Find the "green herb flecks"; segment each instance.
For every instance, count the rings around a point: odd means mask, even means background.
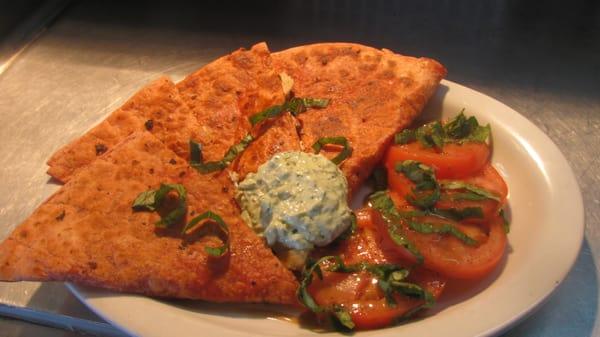
[[[489,199],[494,200],[499,202],[501,201],[500,197],[489,191],[480,187],[460,181],[443,181],[439,183],[443,190],[464,190],[471,193],[471,197],[472,198],[478,198],[472,196],[474,194],[477,196],[481,197],[484,199],[465,199],[468,200],[478,200]]]
[[[440,191],[440,187],[435,177],[433,169],[419,162],[411,160],[407,160],[396,164],[395,169],[398,173],[402,173],[411,181],[416,184],[413,190],[413,195],[406,196],[406,200],[410,202],[413,205],[423,209],[431,209],[439,199],[441,195]]]
[[[457,116],[443,125],[438,121],[431,122],[415,129],[405,129],[395,135],[394,140],[395,144],[407,144],[418,140],[424,147],[441,149],[447,143],[484,142],[488,140],[491,134],[491,128],[489,124],[484,126],[480,125],[475,117],[466,117],[463,109]]]
[[[338,306],[334,306],[330,308],[323,307],[317,304],[313,297],[309,294],[308,287],[312,282],[314,273],[322,280],[323,276],[320,264],[326,261],[337,260],[341,261],[340,257],[330,256],[325,256],[316,261],[317,262],[308,261],[304,269],[300,286],[297,291],[297,297],[300,302],[313,312],[318,314],[325,313],[330,313],[333,318],[342,326],[347,329],[352,330],[355,326],[348,313],[342,308]]]
[[[314,143],[312,147],[315,153],[319,153],[325,145],[330,144],[343,146],[342,151],[338,155],[331,159],[332,162],[339,165],[342,161],[351,156],[353,149],[351,148],[347,138],[339,136],[340,137],[325,137],[321,138]]]
[[[347,329],[353,329],[354,325],[349,314],[342,307],[334,305],[330,308],[326,308],[318,305],[309,293],[307,289],[313,279],[313,274],[315,274],[321,279],[323,279],[323,272],[319,264],[329,261],[330,265],[326,271],[340,273],[348,273],[367,272],[374,276],[378,281],[378,286],[383,292],[387,302],[392,307],[397,304],[394,294],[399,294],[413,298],[422,299],[425,303],[417,308],[419,309],[428,308],[434,304],[435,300],[432,294],[420,286],[406,281],[406,279],[409,275],[409,270],[399,266],[391,264],[382,264],[360,263],[350,265],[346,265],[339,256],[325,256],[315,262],[308,262],[304,269],[303,276],[300,287],[297,292],[298,298],[307,308],[316,313],[332,313],[339,323]]]
[[[317,98],[292,98],[283,104],[269,107],[262,111],[249,117],[249,121],[253,127],[265,120],[279,116],[282,112],[288,111],[296,116],[306,111],[310,108],[325,108],[329,103],[329,99]]]
[[[433,208],[428,211],[429,214],[448,219],[456,221],[460,221],[469,218],[476,218],[483,219],[484,217],[483,211],[481,207],[466,207],[464,208]]]
[[[205,226],[210,223],[216,224],[220,232],[220,236],[224,243],[221,247],[205,247],[205,251],[210,255],[216,257],[222,256],[230,250],[229,230],[227,225],[220,216],[215,213],[211,211],[207,211],[195,217],[186,225],[182,231],[182,234],[188,234]]]
[[[379,211],[386,223],[388,232],[393,242],[399,246],[403,247],[415,257],[418,264],[422,264],[424,260],[423,256],[416,247],[404,234],[401,226],[401,222],[404,221],[404,217],[399,213],[394,204],[387,191],[380,191],[372,194],[369,198],[369,205],[376,210]]]
[[[178,199],[176,207],[165,215],[161,214],[161,218],[155,225],[162,228],[168,227],[178,222],[185,216],[187,209],[187,193],[185,187],[180,184],[161,184],[158,189],[146,191],[139,194],[134,201],[132,207],[136,211],[157,211],[163,206],[169,192],[174,191],[178,193]]]
[[[466,244],[472,246],[477,245],[478,242],[464,233],[454,226],[450,224],[443,224],[439,225],[437,224],[426,223],[408,220],[409,228],[419,233],[426,234],[432,234],[449,235],[453,236],[461,241]]]
[[[201,144],[200,144],[192,140],[189,141],[190,147],[190,166],[204,174],[225,169],[230,164],[235,160],[237,156],[243,152],[250,144],[254,139],[253,135],[247,134],[240,142],[230,147],[224,156],[220,161],[203,162],[202,149]]]

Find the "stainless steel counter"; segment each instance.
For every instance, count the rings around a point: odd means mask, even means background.
[[[600,257],[600,44],[600,3],[593,1],[550,2],[498,1],[424,1],[412,3],[369,1],[256,1],[240,5],[230,1],[217,1],[194,5],[186,2],[128,5],[118,2],[76,2],[69,6],[45,32],[24,50],[0,77],[0,239],[59,186],[48,181],[43,163],[53,151],[87,129],[119,105],[145,83],[163,73],[178,79],[207,62],[234,49],[265,40],[273,50],[316,41],[351,41],[391,49],[404,54],[433,57],[444,63],[449,71],[448,78],[496,98],[523,114],[551,137],[571,163],[582,189],[586,213],[586,237],[583,248],[571,273],[543,307],[505,335],[510,336],[600,336],[598,305],[598,261]],[[62,284],[0,284],[0,302],[30,306],[91,319],[99,319],[74,298]],[[71,336],[75,334],[0,318],[0,336]]]

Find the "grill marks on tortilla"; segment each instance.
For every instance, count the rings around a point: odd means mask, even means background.
[[[409,57],[395,54],[387,50],[378,50],[361,45],[342,43],[324,43],[293,48],[273,54],[274,66],[278,71],[288,73],[294,80],[293,93],[299,97],[325,97],[331,99],[330,105],[322,109],[316,109],[297,117],[301,124],[301,139],[304,144],[312,144],[322,137],[343,136],[347,138],[354,150],[353,155],[340,166],[347,178],[352,192],[363,182],[376,163],[382,158],[384,149],[397,131],[409,125],[424,106],[437,87],[438,83],[445,74],[445,69],[437,62],[429,59]]]
[[[48,173],[55,178],[64,182],[68,181],[71,175],[80,168],[87,165],[108,151],[132,133],[144,130],[151,132],[181,157],[188,158],[188,139],[197,137],[199,126],[197,121],[183,102],[174,83],[168,77],[161,77],[139,91],[122,106],[109,115],[106,119],[79,138],[68,144],[56,152],[48,161],[49,168]]]
[[[181,160],[174,164],[169,163],[176,155],[148,132],[134,133],[106,154],[72,176],[68,183],[43,204],[0,245],[0,279],[10,281],[22,280],[69,281],[123,291],[135,292],[155,296],[201,299],[215,301],[294,303],[297,283],[293,275],[283,267],[271,252],[239,217],[239,212],[233,200],[233,188],[226,174],[205,176],[198,174]],[[227,259],[211,260],[205,252],[205,246],[218,247],[223,243],[215,236],[201,236],[182,241],[180,224],[168,229],[156,229],[154,224],[159,218],[159,214],[146,212],[131,212],[131,203],[140,191],[157,187],[164,182],[184,184],[188,192],[188,219],[209,209],[222,216],[229,226],[231,245],[231,253]]]

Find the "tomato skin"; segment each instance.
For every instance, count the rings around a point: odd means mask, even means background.
[[[377,329],[394,323],[396,319],[415,307],[423,304],[422,300],[415,299],[400,295],[395,296],[397,304],[394,308],[388,305],[383,293],[374,281],[372,275],[366,272],[350,274],[323,272],[323,281],[316,276],[309,287],[309,291],[317,303],[322,306],[327,306],[335,304],[340,305],[348,311],[355,325],[357,330]],[[414,265],[405,259],[403,253],[399,252],[387,234],[386,229],[382,225],[383,220],[378,212],[370,208],[364,208],[356,212],[357,220],[357,232],[333,250],[326,253],[328,255],[340,255],[346,264],[352,264],[363,262],[378,264],[390,263],[405,266]],[[419,268],[411,270],[408,281],[419,284],[430,292],[436,298],[440,297],[446,284],[445,278],[434,272]]]
[[[424,267],[436,271],[449,278],[462,279],[481,279],[493,271],[499,263],[504,255],[507,243],[507,237],[503,227],[503,219],[497,215],[489,225],[489,232],[487,236],[483,235],[479,226],[468,226],[455,223],[453,224],[466,234],[479,242],[477,246],[468,246],[456,238],[446,235],[442,237],[436,234],[422,234],[405,227],[404,234],[417,248],[424,257]],[[421,220],[431,222],[448,223],[449,221],[433,217]]]
[[[462,144],[449,143],[444,145],[441,151],[431,148],[427,148],[423,146],[418,142],[413,142],[408,144],[391,146],[388,151],[385,158],[385,163],[388,171],[393,170],[396,163],[408,160],[415,160],[433,168],[438,179],[458,179],[470,176],[480,171],[488,161],[490,153],[489,147],[486,143],[473,142],[469,142]]]

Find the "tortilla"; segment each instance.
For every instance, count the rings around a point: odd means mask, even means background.
[[[181,157],[188,158],[189,154],[189,139],[195,138],[200,127],[196,120],[187,107],[182,101],[175,85],[168,77],[161,77],[139,91],[122,106],[111,114],[103,121],[85,134],[57,151],[48,161],[49,168],[47,172],[53,177],[63,182],[68,181],[71,175],[80,168],[90,163],[120,142],[131,133],[146,130],[151,132]]]
[[[322,43],[293,48],[272,54],[274,66],[278,71],[286,73],[294,79],[293,93],[298,97],[330,98],[330,104],[324,109],[311,109],[298,117],[301,124],[301,139],[307,151],[320,137],[343,136],[348,139],[353,150],[352,156],[342,163],[341,168],[346,176],[352,194],[368,176],[374,167],[382,158],[385,149],[392,140],[394,134],[409,125],[414,118],[420,113],[446,73],[445,68],[436,61],[426,58],[417,58],[400,55],[385,49],[379,50],[362,45],[346,43]]]
[[[153,296],[198,299],[220,302],[262,302],[294,304],[297,281],[247,225],[239,218],[239,210],[233,200],[234,189],[225,173],[201,175],[189,167],[186,162],[148,132],[132,134],[108,152],[74,174],[64,186],[47,200],[0,245],[0,279],[4,281],[32,280],[39,281],[64,281]],[[205,246],[220,247],[221,241],[214,235],[182,239],[180,225],[168,230],[157,229],[154,224],[160,217],[154,212],[134,212],[130,206],[140,192],[157,188],[162,183],[181,183],[188,191],[188,221],[195,215],[210,210],[220,215],[229,226],[231,253],[221,258],[209,257],[205,251]]]
[[[233,167],[234,171],[237,172],[240,180],[244,178],[249,173],[256,172],[259,166],[269,160],[276,153],[288,151],[301,151],[301,145],[299,137],[297,133],[297,121],[290,113],[286,112],[279,117],[270,121],[264,122],[259,132],[263,133],[253,142],[249,146],[240,156],[237,162]]]
[[[202,127],[197,140],[202,145],[204,159],[208,161],[220,160],[231,146],[239,142],[251,129],[248,117],[263,110],[268,107],[283,103],[285,99],[279,75],[273,68],[270,53],[265,43],[260,43],[247,50],[241,49],[210,63],[187,77],[177,85],[183,98]],[[295,129],[288,129],[289,137],[298,137]],[[285,133],[285,129],[278,132]]]

